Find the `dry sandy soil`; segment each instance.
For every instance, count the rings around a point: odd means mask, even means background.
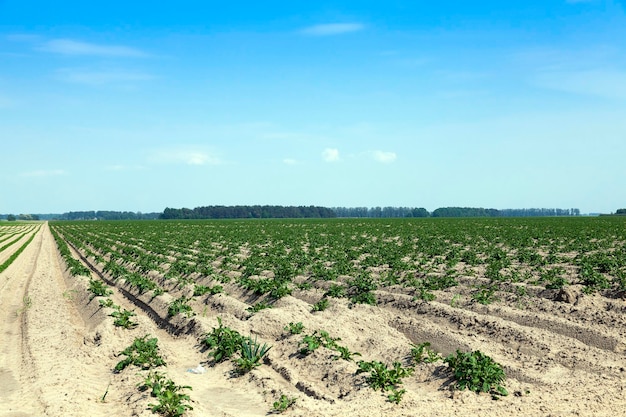
[[[149,334],[157,338],[167,365],[164,372],[178,384],[193,386],[190,416],[263,416],[271,413],[273,403],[283,393],[298,400],[285,414],[303,416],[615,416],[626,415],[626,305],[622,299],[609,300],[598,296],[577,297],[576,289],[561,301],[545,296],[530,298],[522,307],[501,302],[485,306],[460,301],[453,307],[443,294],[430,303],[415,301],[393,288],[378,292],[379,306],[359,305],[349,308],[347,299],[334,299],[326,311],[311,313],[311,293],[298,291],[278,301],[275,307],[252,315],[245,310],[251,300],[236,287],[225,286],[226,294],[201,297],[194,301],[195,317],[167,319],[167,304],[178,295],[175,288],[160,297],[140,296],[119,283],[111,297],[117,305],[136,311],[138,326],[130,331],[113,326],[111,316],[88,296],[88,278],[72,278],[68,275],[46,223],[28,247],[0,277],[0,417],[51,416],[152,416],[147,405],[155,400],[136,386],[142,379],[139,370],[129,368],[117,374],[112,371],[119,359],[116,355],[139,336]],[[341,344],[361,353],[363,360],[395,361],[407,359],[411,343],[431,342],[433,348],[445,355],[461,350],[481,350],[503,365],[508,378],[505,384],[511,395],[494,402],[489,395],[453,390],[449,372],[442,362],[418,365],[415,374],[404,381],[406,393],[399,405],[388,402],[386,395],[367,386],[355,363],[332,359],[335,353],[323,347],[305,358],[297,354],[301,336],[287,334],[283,329],[288,322],[303,322],[308,333],[320,329],[341,340]],[[233,364],[229,361],[214,365],[198,345],[198,336],[217,326],[217,316],[227,325],[245,335],[251,334],[273,346],[264,365],[243,376],[233,376]],[[208,370],[203,375],[186,372],[202,363]],[[96,263],[92,276],[107,279]]]

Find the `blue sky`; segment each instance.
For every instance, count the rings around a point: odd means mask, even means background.
[[[423,207],[464,206],[496,208],[580,208],[582,212],[611,212],[626,205],[626,15],[623,3],[615,0],[405,1],[132,1],[56,1],[0,0],[0,213],[38,213],[92,210],[162,211],[166,207],[248,204]]]

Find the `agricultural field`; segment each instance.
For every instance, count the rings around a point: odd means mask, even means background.
[[[272,414],[311,416],[371,415],[376,416],[524,415],[579,416],[613,415],[626,407],[626,221],[622,218],[603,218],[320,220],[61,222],[0,226],[0,255],[27,242],[22,254],[0,274],[3,355],[0,359],[0,401],[9,404],[0,416],[122,415],[261,416]]]

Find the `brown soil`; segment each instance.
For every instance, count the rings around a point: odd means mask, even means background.
[[[311,313],[311,303],[321,298],[323,290],[296,291],[269,308],[252,315],[245,310],[254,300],[235,286],[225,286],[227,294],[199,297],[192,303],[196,316],[189,318],[179,315],[172,319],[167,318],[167,305],[187,289],[156,297],[137,294],[120,283],[111,297],[115,304],[136,311],[138,326],[130,331],[114,327],[109,312],[89,297],[87,278],[69,278],[46,223],[19,258],[0,277],[0,417],[37,416],[152,416],[148,404],[156,401],[136,386],[142,380],[137,369],[111,372],[120,358],[115,355],[133,342],[133,338],[149,334],[158,338],[168,376],[178,384],[193,386],[191,416],[265,416],[272,411],[272,404],[283,393],[298,400],[286,415],[311,416],[468,416],[619,416],[626,410],[626,306],[623,300],[591,296],[579,297],[573,285],[569,292],[525,299],[523,303],[500,302],[487,306],[471,304],[468,296],[452,300],[442,291],[435,302],[424,303],[391,288],[377,292],[379,306],[358,305],[350,308],[346,299],[332,299],[326,311]],[[445,355],[461,350],[481,350],[503,365],[508,378],[505,384],[511,395],[494,402],[489,395],[453,390],[449,373],[442,363],[418,365],[414,376],[405,379],[406,393],[399,405],[388,402],[385,394],[368,387],[354,362],[333,359],[336,353],[322,347],[306,358],[297,354],[301,335],[288,335],[283,329],[288,322],[303,322],[306,333],[324,329],[332,336],[341,338],[340,344],[360,353],[363,360],[406,361],[412,343],[431,342],[433,348]],[[219,316],[227,326],[272,345],[266,364],[243,376],[234,376],[232,361],[214,365],[198,345],[198,336],[216,326]],[[203,375],[186,372],[200,363],[208,369]],[[94,265],[93,278],[101,277],[101,266]]]

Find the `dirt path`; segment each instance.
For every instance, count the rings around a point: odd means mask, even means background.
[[[110,372],[106,364],[99,364],[96,351],[84,343],[87,327],[71,301],[71,294],[66,287],[53,239],[46,223],[28,247],[12,265],[0,275],[0,280],[6,283],[0,292],[0,330],[2,354],[0,358],[0,401],[3,405],[0,411],[0,417],[21,416],[116,415],[116,407],[111,404],[102,404],[97,401],[105,391]]]

